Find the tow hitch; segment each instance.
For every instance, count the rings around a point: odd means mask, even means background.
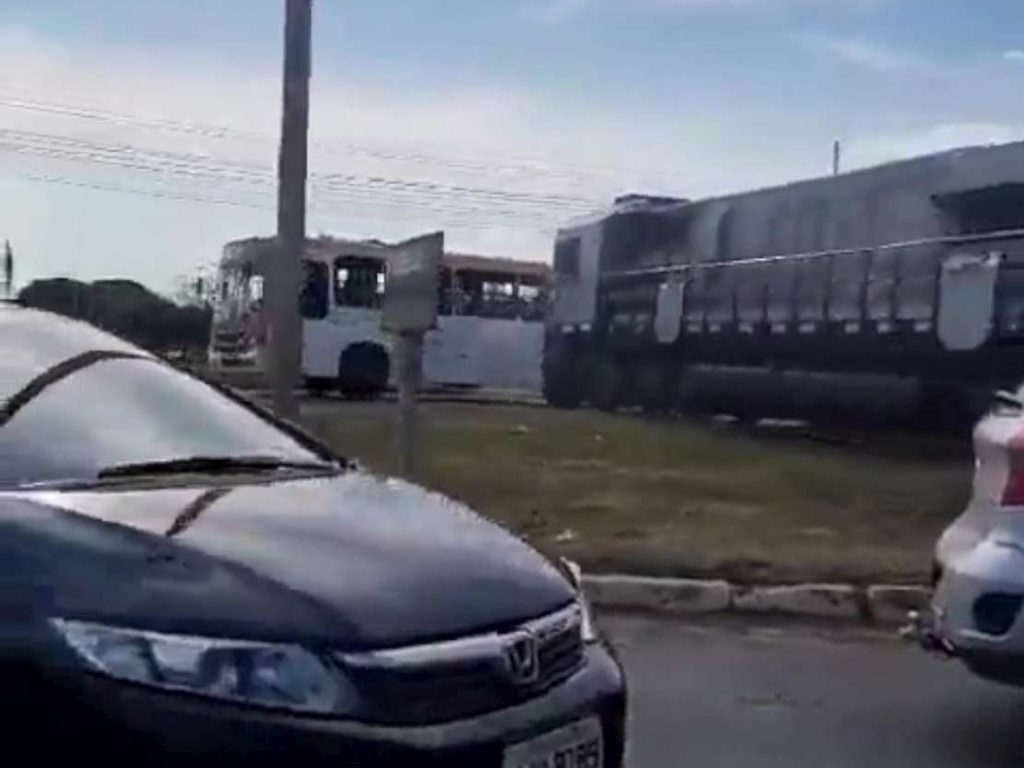
[[[954,658],[958,655],[955,646],[938,632],[935,626],[934,616],[929,612],[927,616],[923,616],[920,611],[909,611],[908,616],[908,624],[900,630],[900,635],[904,640],[913,643],[927,652],[936,654],[946,658]]]

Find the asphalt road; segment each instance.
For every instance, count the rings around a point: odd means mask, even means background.
[[[629,616],[602,618],[626,666],[631,686],[631,768],[796,768],[889,768],[995,768],[1024,765],[1024,692],[973,679],[959,664],[933,659],[885,635],[854,629],[832,629],[786,624],[741,624],[734,621],[669,622]]]

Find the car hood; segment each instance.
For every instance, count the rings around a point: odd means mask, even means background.
[[[405,482],[352,471],[340,475],[262,484],[214,485],[204,487],[41,492],[21,496],[19,501],[42,507],[51,514],[0,513],[0,523],[11,523],[32,540],[18,549],[22,554],[43,540],[62,554],[51,558],[65,574],[55,598],[73,601],[66,611],[160,627],[197,626],[267,636],[303,635],[355,647],[380,647],[455,636],[519,622],[559,608],[573,599],[574,590],[560,571],[525,543],[458,503]],[[70,564],[81,561],[77,576]],[[99,578],[102,585],[86,589]]]

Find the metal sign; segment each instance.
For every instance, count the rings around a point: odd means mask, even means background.
[[[386,288],[383,300],[381,326],[384,331],[397,334],[425,332],[436,326],[439,289],[439,272],[444,246],[444,232],[438,232],[401,243],[393,247],[389,260]]]

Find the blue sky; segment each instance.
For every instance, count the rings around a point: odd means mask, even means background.
[[[316,0],[315,9],[311,231],[392,239],[443,226],[453,248],[546,259],[557,223],[628,190],[698,196],[815,175],[827,169],[833,137],[843,140],[846,165],[859,166],[953,146],[1024,138],[1024,4],[1016,0],[562,0]],[[39,275],[132,276],[168,292],[180,276],[215,259],[224,240],[271,231],[283,0],[0,0],[0,236],[14,242],[21,282]]]

